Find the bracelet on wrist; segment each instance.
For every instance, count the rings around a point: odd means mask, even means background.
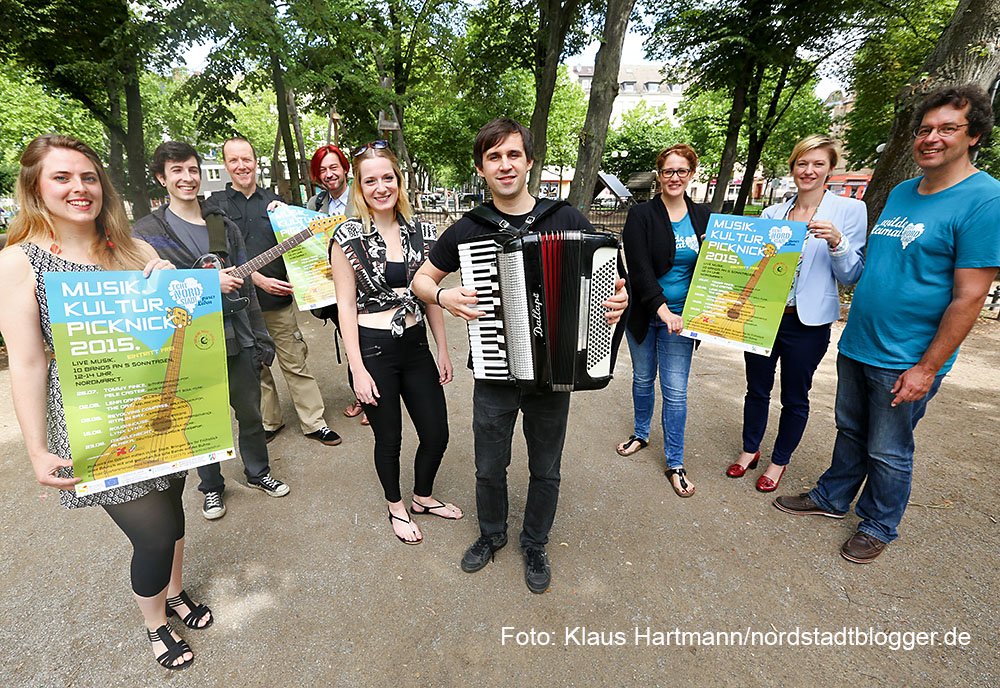
[[[440,295],[444,289],[445,288],[441,287],[437,291],[435,299],[438,306],[443,308],[443,307],[440,301]]]

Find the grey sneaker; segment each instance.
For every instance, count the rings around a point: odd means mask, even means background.
[[[269,474],[257,479],[248,479],[248,485],[253,488],[259,489],[263,491],[271,497],[282,497],[289,493],[290,489],[286,484],[281,481],[274,478]]]
[[[226,507],[223,500],[222,492],[218,491],[214,491],[206,493],[202,512],[204,517],[209,520],[215,520],[224,516],[226,512]]]
[[[539,594],[543,593],[549,588],[551,580],[551,570],[544,547],[535,545],[523,549],[525,568],[525,581],[528,588],[532,593]]]
[[[461,567],[463,571],[470,573],[478,571],[485,567],[495,556],[495,552],[504,547],[507,543],[507,536],[504,534],[498,538],[493,538],[484,536],[480,536],[466,551],[461,561]]]

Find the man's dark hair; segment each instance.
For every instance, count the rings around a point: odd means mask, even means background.
[[[474,160],[477,168],[482,169],[484,153],[499,144],[510,135],[516,133],[520,134],[523,141],[525,154],[528,161],[534,161],[533,141],[532,132],[516,121],[510,118],[503,117],[493,120],[482,127],[475,138],[474,147]]]
[[[911,125],[914,129],[922,124],[923,118],[929,111],[949,105],[958,109],[968,108],[966,115],[968,122],[967,132],[970,137],[981,135],[976,144],[969,147],[971,151],[979,150],[988,139],[993,128],[994,118],[991,102],[987,92],[977,84],[970,83],[958,86],[943,87],[929,94],[917,107],[912,118]]]
[[[250,146],[254,156],[255,162],[258,158],[257,152],[253,144],[249,140],[242,136],[237,135],[229,138],[224,141],[221,148],[222,156],[224,162],[225,158],[225,148],[228,143],[236,141],[242,141],[246,143]]]
[[[202,162],[201,156],[197,152],[190,144],[178,141],[168,141],[161,144],[155,149],[150,167],[150,169],[154,176],[164,175],[166,162],[182,162],[194,157],[200,169]]]

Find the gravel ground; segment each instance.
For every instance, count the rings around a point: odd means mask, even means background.
[[[141,686],[162,684],[201,686],[396,685],[463,686],[493,685],[818,686],[996,686],[1000,682],[998,590],[998,429],[1000,421],[1000,322],[981,320],[917,431],[915,481],[899,539],[871,566],[850,564],[837,551],[858,525],[853,512],[844,521],[782,514],[752,488],[756,474],[732,481],[722,474],[739,449],[743,383],[742,354],[706,344],[697,352],[690,379],[687,463],[697,494],[681,501],[662,475],[662,433],[655,427],[649,448],[623,460],[613,447],[631,432],[630,365],[624,346],[613,383],[605,390],[574,395],[563,465],[563,490],[549,548],[554,584],[544,596],[528,593],[516,541],[528,479],[523,439],[515,442],[510,477],[512,543],[478,574],[464,574],[457,562],[476,536],[469,373],[463,369],[467,343],[462,322],[447,318],[458,378],[447,389],[452,437],[434,493],[465,508],[465,520],[421,519],[424,544],[406,548],[392,535],[371,461],[371,430],[340,414],[351,398],[331,343],[333,330],[304,315],[301,319],[311,350],[310,364],[322,387],[330,425],[345,437],[341,447],[323,447],[299,434],[283,387],[287,427],[270,446],[274,474],[293,488],[287,498],[271,499],[245,486],[238,461],[225,463],[228,514],[217,523],[203,520],[193,473],[184,499],[188,517],[186,589],[211,606],[219,619],[209,631],[184,631],[198,658],[190,669],[173,675],[154,665],[128,585],[129,544],[101,509],[63,510],[55,493],[33,481],[10,402],[8,372],[0,371],[0,465],[8,481],[0,511],[0,649],[0,683],[5,686]],[[811,423],[777,494],[807,490],[828,464],[834,436],[835,349],[832,345],[814,380]],[[880,634],[866,642],[834,635],[846,628]],[[404,432],[404,456],[413,455],[414,436]],[[775,405],[765,447],[770,447],[778,415]],[[753,646],[730,634],[757,633]],[[403,464],[404,487],[413,469]]]

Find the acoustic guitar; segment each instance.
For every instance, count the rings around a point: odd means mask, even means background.
[[[170,351],[163,386],[159,393],[146,394],[133,401],[122,414],[124,429],[120,437],[109,445],[93,466],[94,479],[100,479],[178,459],[189,458],[193,453],[184,431],[193,413],[189,402],[177,396],[177,391],[185,331],[192,321],[191,316],[184,307],[174,307],[169,310],[169,317],[175,329],[170,341]]]
[[[718,336],[737,341],[743,341],[745,330],[745,323],[755,314],[755,308],[749,299],[770,258],[777,253],[777,248],[772,242],[763,247],[763,256],[757,268],[741,292],[726,292],[716,297],[712,307],[703,313],[692,318],[688,326],[690,330]]]
[[[311,221],[308,227],[234,269],[229,274],[235,277],[242,279],[266,265],[272,262],[288,251],[304,242],[311,237],[333,228],[346,219],[346,216],[333,216],[318,219]],[[207,253],[197,258],[191,267],[196,269],[207,268],[220,270],[226,266],[225,261],[222,257],[214,253]],[[249,298],[225,294],[222,305],[225,314],[241,311],[249,305]]]

